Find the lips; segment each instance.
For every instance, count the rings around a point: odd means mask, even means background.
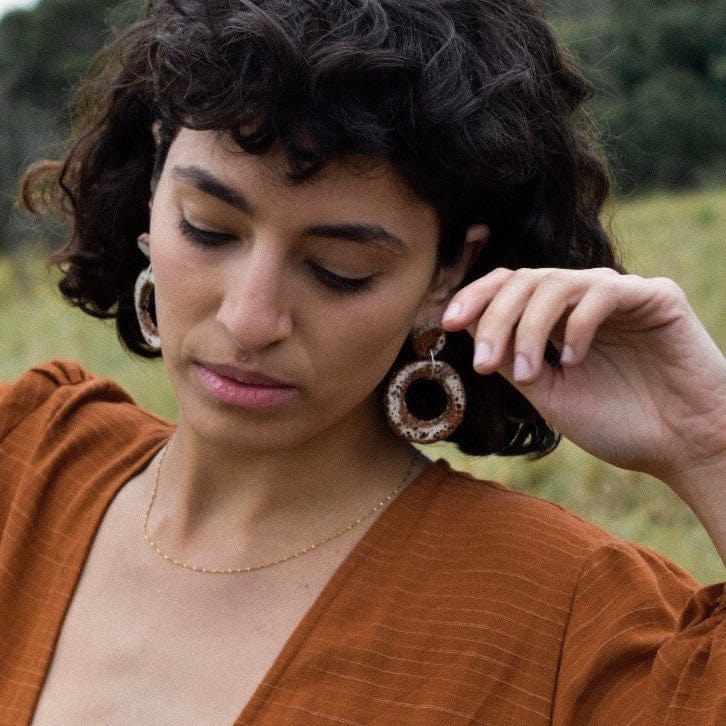
[[[231,366],[206,363],[200,363],[202,367],[218,375],[244,385],[252,386],[276,388],[295,388],[291,382],[249,369]]]
[[[297,394],[298,389],[289,381],[250,369],[234,366],[205,363],[197,363],[196,368],[197,377],[203,388],[210,394],[221,401],[243,408],[257,409],[282,404]]]

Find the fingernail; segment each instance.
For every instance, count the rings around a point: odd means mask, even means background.
[[[482,365],[489,361],[492,355],[492,349],[490,343],[483,341],[476,344],[474,362],[474,366]]]
[[[560,357],[560,363],[569,363],[573,362],[575,358],[573,349],[570,345],[566,345],[563,350]]]
[[[514,378],[518,381],[524,380],[530,377],[532,372],[528,359],[522,354],[516,356],[514,364]]]
[[[456,303],[452,303],[447,309],[444,314],[443,318],[443,322],[450,322],[456,320],[462,312],[462,308],[460,304]]]

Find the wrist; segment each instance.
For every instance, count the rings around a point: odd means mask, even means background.
[[[726,564],[726,453],[709,461],[703,461],[689,468],[672,472],[660,478],[692,509],[710,536],[724,563]]]

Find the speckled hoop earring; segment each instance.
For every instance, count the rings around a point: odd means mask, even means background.
[[[161,348],[161,341],[157,327],[150,312],[154,290],[154,279],[152,267],[150,265],[141,271],[135,283],[134,298],[135,308],[141,333],[147,345],[152,352],[159,352]],[[150,257],[149,244],[149,233],[144,233],[138,236],[138,247],[148,259]]]
[[[391,379],[387,387],[384,400],[386,417],[389,425],[396,434],[413,443],[431,443],[445,439],[453,433],[463,418],[466,402],[465,390],[460,376],[449,364],[433,359],[445,346],[446,336],[442,328],[427,326],[412,333],[413,348],[419,357],[429,359],[410,363],[399,370]],[[444,391],[447,402],[444,411],[437,417],[429,420],[419,419],[410,412],[406,403],[405,396],[411,384],[421,379],[435,381]]]

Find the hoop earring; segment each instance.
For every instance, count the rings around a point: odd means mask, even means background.
[[[396,434],[413,443],[431,443],[445,439],[453,433],[463,418],[466,401],[466,396],[461,377],[449,364],[433,359],[445,346],[446,335],[440,327],[429,326],[412,332],[413,348],[419,357],[430,359],[413,362],[403,367],[391,378],[385,393],[385,411],[388,424]],[[444,411],[437,417],[429,420],[419,419],[410,412],[405,399],[407,391],[413,382],[424,379],[435,381],[444,391],[447,401]]]
[[[152,305],[152,297],[154,293],[154,278],[151,263],[147,268],[143,269],[138,276],[135,284],[134,297],[135,308],[141,333],[150,351],[158,353],[161,349],[161,341],[157,327],[150,312]],[[149,233],[142,233],[138,239],[138,247],[148,259],[150,257],[149,244]]]

